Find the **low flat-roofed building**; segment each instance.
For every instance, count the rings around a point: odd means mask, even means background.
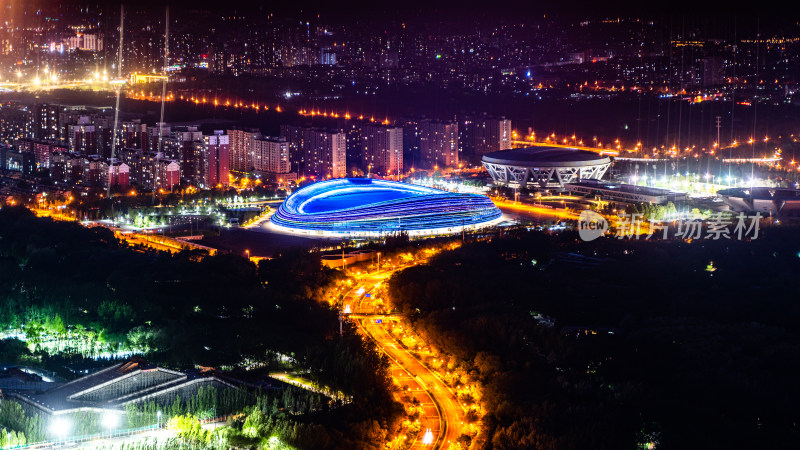
[[[675,192],[665,189],[611,182],[605,182],[597,180],[584,180],[579,182],[565,184],[565,190],[574,194],[598,196],[604,200],[626,203],[645,203],[662,204],[670,202],[686,201],[686,193]]]

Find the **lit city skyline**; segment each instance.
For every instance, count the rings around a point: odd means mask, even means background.
[[[772,448],[792,446],[797,430],[795,367],[800,360],[800,314],[794,304],[800,255],[800,15],[790,9],[738,3],[598,4],[440,2],[252,4],[248,2],[70,2],[8,0],[0,2],[0,448],[64,447],[118,449],[568,449]]]

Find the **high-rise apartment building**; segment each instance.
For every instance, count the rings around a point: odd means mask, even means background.
[[[120,125],[120,130],[118,147],[127,148],[136,148],[147,149],[147,144],[148,128],[146,124],[142,123],[140,119],[128,122],[122,122]]]
[[[701,60],[702,64],[702,83],[703,87],[718,86],[724,83],[724,58],[718,55],[705,57]]]
[[[203,153],[203,184],[207,187],[212,188],[216,186],[227,186],[229,183],[229,136],[224,134],[223,130],[216,130],[213,135],[205,136],[205,146]]]
[[[164,159],[157,159],[154,163],[155,187],[156,190],[170,191],[171,190],[180,183],[181,173],[181,166],[175,161]]]
[[[274,174],[287,174],[291,172],[291,167],[288,142],[286,138],[278,137],[260,137],[253,140],[253,156],[254,168],[257,174],[271,175]]]
[[[430,168],[439,167],[454,167],[458,165],[459,161],[458,128],[458,124],[455,122],[421,121],[418,130],[420,142],[420,149],[422,164]]]
[[[84,165],[86,158],[77,154],[66,151],[61,151],[52,153],[51,162],[51,177],[55,185],[64,187],[73,186],[82,182],[84,175]]]
[[[123,162],[119,161],[115,161],[107,165],[107,173],[105,179],[105,186],[109,186],[113,189],[122,190],[129,188],[130,179],[129,177],[130,168]]]
[[[461,135],[460,145],[462,153],[475,162],[479,162],[481,157],[488,153],[512,148],[512,136],[511,121],[505,118],[501,118],[481,117],[483,118],[468,118],[461,122],[459,130]]]
[[[303,157],[302,149],[304,140],[304,131],[312,126],[307,126],[287,125],[285,124],[280,126],[280,137],[286,138],[289,149],[291,167],[293,167],[297,172],[301,172],[301,169]]]
[[[84,167],[84,177],[83,182],[84,186],[95,188],[106,188],[108,179],[108,164],[104,159],[93,156],[86,158],[86,163]]]
[[[68,143],[70,151],[76,152],[85,155],[93,155],[97,154],[97,138],[95,125],[89,124],[88,117],[82,117],[78,124],[72,125],[68,125]]]
[[[203,148],[205,143],[202,132],[198,130],[198,126],[183,126],[181,127],[172,127],[171,134],[172,139],[178,142],[180,146],[180,167],[182,177],[191,184],[198,185],[203,183],[205,170],[205,161],[203,153]],[[167,159],[175,159],[173,154],[164,149],[164,157]]]
[[[119,150],[119,160],[128,166],[129,170],[129,179],[130,183],[135,183],[143,189],[162,189],[166,191],[170,190],[180,183],[181,173],[181,168],[179,162],[164,157],[162,153],[147,151],[140,149],[126,149]]]
[[[403,131],[403,141],[404,159],[409,166],[413,167],[420,167],[422,164],[422,159],[420,153],[420,121],[413,118],[408,118],[404,120]]]
[[[361,163],[363,169],[368,173],[399,176],[403,173],[403,128],[380,125],[366,125],[361,127],[361,154],[362,158]]]
[[[254,169],[253,152],[253,140],[261,135],[259,129],[233,129],[227,131],[230,143],[229,150],[229,167],[230,171],[244,173],[249,172]]]
[[[170,139],[171,135],[171,127],[165,123],[158,123],[154,126],[150,126],[146,128],[146,146],[142,149],[157,152],[161,151],[175,159],[179,158],[179,145],[174,145],[175,149],[168,148],[169,146],[166,141]],[[174,155],[170,154],[172,152],[176,153]]]
[[[60,109],[59,105],[43,103],[38,103],[33,106],[31,114],[33,138],[44,140],[59,140],[59,115]]]
[[[340,178],[346,176],[346,137],[344,133],[321,130],[311,129],[306,131],[304,141],[303,157],[305,165],[304,173],[321,178],[329,177],[332,178]]]

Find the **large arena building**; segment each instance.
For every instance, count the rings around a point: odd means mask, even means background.
[[[448,234],[458,232],[464,229],[475,229],[495,224],[501,220],[502,214],[489,198],[480,195],[449,192],[422,186],[383,180],[360,178],[344,178],[319,182],[305,187],[295,192],[283,202],[271,219],[271,226],[285,231],[321,235],[363,237],[383,235],[402,231],[414,235]]]
[[[600,180],[612,164],[611,157],[598,154],[590,151],[564,147],[543,147],[536,146],[488,153],[482,157],[482,163],[492,178],[496,183],[535,187],[544,189],[549,187],[562,188],[568,183],[574,183],[586,180]]]

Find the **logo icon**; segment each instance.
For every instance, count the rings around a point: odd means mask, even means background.
[[[609,226],[607,220],[602,215],[590,210],[585,210],[580,213],[578,224],[578,231],[581,239],[588,242],[596,239],[604,234],[608,230]]]

